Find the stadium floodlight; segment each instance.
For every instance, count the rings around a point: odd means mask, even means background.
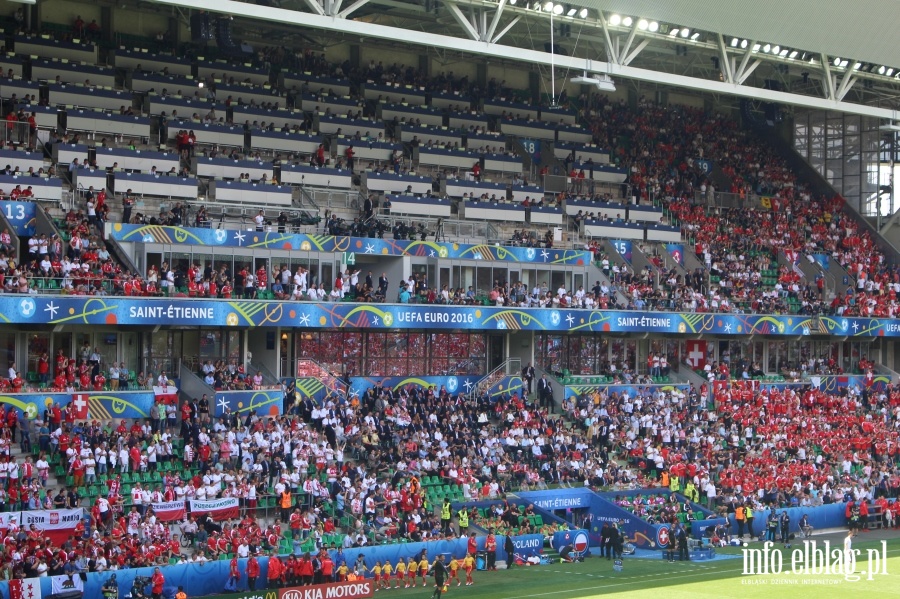
[[[893,75],[894,71],[894,69],[892,68],[888,68],[885,74],[885,75],[889,77]]]
[[[744,39],[741,42],[740,46],[742,49],[746,49],[747,48],[749,44],[748,40]]]
[[[617,26],[621,24],[622,19],[620,15],[616,14],[614,14],[610,16],[609,20],[609,24],[613,26]]]
[[[752,52],[755,53],[759,52],[761,48],[761,45],[759,44],[754,44],[753,49],[752,47]]]
[[[587,8],[582,8],[580,12],[579,11],[579,15],[582,19],[586,19],[588,15],[588,11],[589,12]]]
[[[697,41],[700,36],[700,32],[695,32],[691,35],[690,39],[693,41]]]
[[[637,26],[639,30],[646,31],[649,27],[649,22],[645,19],[640,19],[638,22]]]
[[[732,38],[731,41],[730,45],[733,49],[734,48],[738,47],[740,40],[737,38]]]
[[[680,30],[678,27],[674,28],[669,32],[669,34],[671,37],[675,37],[679,34]]]
[[[839,67],[841,63],[841,59],[839,57],[835,57],[833,63],[835,67]]]
[[[682,28],[680,32],[680,36],[683,38],[688,38],[690,35],[690,29],[688,28]]]
[[[796,50],[794,50],[790,52],[788,56],[789,59],[793,59],[797,57],[798,53],[798,51]]]
[[[630,27],[633,23],[633,19],[629,16],[627,16],[623,18],[622,22],[623,26],[628,27]]]
[[[558,16],[562,14],[564,10],[564,7],[560,4],[556,4],[553,8],[553,14]]]
[[[606,74],[602,74],[591,76],[586,72],[582,75],[571,78],[572,83],[583,85],[590,85],[595,87],[599,91],[615,92],[616,88],[613,80]]]
[[[654,33],[658,31],[659,29],[659,23],[655,21],[651,21],[649,24],[649,31]]]
[[[572,8],[570,7],[568,11],[567,10],[567,15],[568,17],[572,17],[576,14],[577,10],[578,9]]]
[[[781,50],[780,46],[777,45],[772,48],[772,54],[776,54],[774,55],[780,54]]]
[[[779,52],[779,56],[783,58],[788,56],[788,49],[782,49],[780,53]]]
[[[763,52],[768,53],[771,51],[771,44],[765,44],[763,47]]]
[[[543,10],[546,12],[550,12],[552,11],[554,7],[554,3],[551,1],[546,1],[543,6]]]
[[[879,67],[878,72],[880,75],[884,75],[886,71],[886,67],[882,65],[882,66]]]
[[[862,64],[861,62],[856,62],[854,65],[853,70],[858,70],[861,68]]]

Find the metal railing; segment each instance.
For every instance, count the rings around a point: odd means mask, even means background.
[[[333,393],[343,397],[347,392],[347,385],[341,381],[340,377],[325,366],[311,359],[305,358],[301,358],[296,361],[296,377],[301,378],[311,377],[317,379],[322,382],[326,389]]]
[[[27,121],[17,121],[11,122],[3,120],[3,125],[0,129],[0,143],[5,147],[11,146],[29,148],[41,149],[37,147],[38,142],[37,129],[32,130]]]
[[[472,391],[473,397],[478,397],[487,392],[493,386],[505,377],[521,373],[521,358],[509,358],[476,383]]]
[[[261,363],[250,363],[248,375],[251,376],[255,372],[261,373],[263,377],[263,384],[268,387],[274,387],[282,385],[280,379],[265,365]]]

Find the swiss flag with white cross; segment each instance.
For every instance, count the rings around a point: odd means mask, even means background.
[[[707,356],[707,341],[703,340],[686,340],[686,354],[685,359],[688,364],[695,370],[704,368],[706,366]]]
[[[83,420],[88,418],[89,396],[88,394],[73,394],[72,401],[74,409],[75,419],[78,420]]]

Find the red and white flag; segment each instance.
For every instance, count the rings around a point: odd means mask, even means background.
[[[225,498],[212,501],[190,500],[190,511],[192,516],[197,517],[207,514],[210,514],[214,520],[218,521],[236,518],[239,516],[239,504],[237,498]]]
[[[186,512],[185,502],[183,500],[176,501],[157,503],[152,504],[153,511],[159,521],[166,522],[176,521],[184,519]]]
[[[76,421],[77,420],[84,420],[88,418],[89,402],[89,394],[73,394],[72,401]]]
[[[41,599],[40,578],[29,578],[27,579],[13,579],[9,581],[9,595],[10,599]]]
[[[21,512],[21,526],[28,530],[31,524],[35,525],[44,538],[48,538],[58,545],[64,543],[74,532],[76,526],[82,519],[85,511],[81,508],[62,510],[42,510]]]
[[[178,389],[173,385],[169,385],[165,386],[154,386],[153,389],[156,400],[161,403],[170,404],[177,403],[178,395]]]
[[[686,352],[685,361],[695,370],[702,369],[706,366],[707,358],[707,342],[704,340],[686,340]]]

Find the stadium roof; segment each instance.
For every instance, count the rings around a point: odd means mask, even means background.
[[[870,116],[892,121],[900,120],[900,49],[891,41],[900,24],[897,0],[874,0],[859,8],[834,0],[756,1],[720,0],[716,3],[676,0],[665,3],[645,0],[433,0],[259,0],[244,2],[229,0],[153,0],[157,3],[233,15],[250,41],[275,41],[293,31],[324,46],[343,40],[358,43],[366,38],[427,47],[429,51],[489,56],[543,67],[556,66],[556,80],[584,72],[702,92]],[[550,53],[551,30],[554,44]]]

